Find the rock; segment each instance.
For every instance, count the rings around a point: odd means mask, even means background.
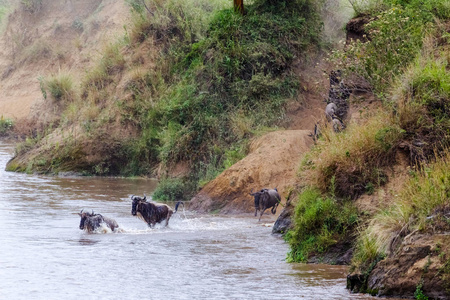
[[[448,259],[450,236],[447,234],[431,234],[415,233],[414,236],[410,236],[406,237],[398,247],[396,251],[383,260],[377,263],[367,278],[367,287],[364,287],[364,279],[361,274],[353,274],[348,276],[347,281],[347,288],[353,291],[361,291],[362,287],[364,292],[368,292],[381,296],[394,296],[414,298],[419,285],[423,295],[433,299],[450,299],[450,294],[448,289],[449,285],[448,279],[450,271],[446,266],[448,264]]]
[[[291,220],[294,214],[295,205],[292,202],[292,200],[297,198],[297,194],[290,192],[287,198],[286,204],[281,213],[278,217],[272,229],[272,233],[285,234],[288,230],[292,229],[293,225]]]
[[[285,207],[277,219],[272,229],[272,233],[276,233],[283,234],[285,233],[292,228],[293,225],[291,221],[291,217],[293,214],[293,207],[291,206],[289,207]]]

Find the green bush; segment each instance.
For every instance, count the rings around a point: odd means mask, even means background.
[[[0,135],[5,134],[13,128],[13,121],[10,119],[6,118],[5,119],[3,115],[0,118]]]
[[[180,201],[189,199],[190,195],[191,195],[189,191],[191,191],[193,187],[189,187],[190,183],[182,179],[176,178],[163,178],[159,183],[152,196],[153,199],[160,201]]]
[[[285,237],[289,243],[290,247],[290,251],[288,254],[288,260],[298,262],[306,261],[313,254],[318,255],[322,254],[331,246],[344,239],[351,229],[357,225],[358,219],[358,214],[356,209],[350,201],[344,201],[322,196],[318,190],[312,188],[308,188],[300,194],[295,210],[295,214],[293,219],[294,225],[294,229],[288,232]]]

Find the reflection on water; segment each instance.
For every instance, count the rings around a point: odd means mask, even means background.
[[[283,262],[288,248],[281,238],[271,235],[271,228],[249,216],[233,217],[198,215],[186,209],[174,214],[167,228],[150,229],[144,222],[132,216],[130,196],[134,194],[151,194],[156,184],[154,180],[114,178],[58,177],[38,176],[5,172],[4,167],[12,152],[12,147],[0,143],[0,299],[141,299],[366,299],[373,299],[366,295],[351,295],[345,288],[346,267],[337,266],[289,264]],[[82,209],[91,210],[116,220],[121,229],[118,233],[98,234],[89,234],[78,229],[80,219],[77,214]],[[272,216],[266,216],[265,223],[273,223]]]
[[[80,238],[78,241],[80,245],[87,246],[94,245],[98,243],[99,241],[94,240],[85,238]]]

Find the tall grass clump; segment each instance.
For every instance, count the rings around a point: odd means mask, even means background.
[[[40,82],[41,90],[43,94],[44,98],[46,98],[50,95],[52,99],[56,102],[65,102],[73,100],[75,93],[73,85],[73,81],[72,77],[69,73],[63,72],[59,72],[59,73],[51,76],[47,78],[40,78]]]
[[[426,45],[420,56],[411,65],[398,82],[392,93],[394,102],[397,112],[396,121],[405,132],[404,143],[409,148],[412,163],[422,162],[434,157],[435,150],[439,152],[446,148],[450,145],[450,138],[448,134],[450,130],[450,75],[448,71],[450,57],[445,52],[449,50],[448,46],[442,47],[437,47],[437,39],[431,37],[426,39]]]
[[[358,213],[351,201],[338,200],[332,197],[323,196],[317,189],[312,188],[308,188],[300,194],[293,219],[294,225],[294,229],[290,231],[286,234],[285,239],[289,242],[290,250],[288,257],[288,261],[302,262],[307,261],[311,255],[315,255],[319,256],[329,249],[333,245],[344,239],[357,224],[358,218]]]
[[[216,11],[224,9],[230,6],[229,2],[225,0],[196,1],[190,0],[184,1],[174,0],[164,1],[142,0],[127,0],[130,6],[133,16],[132,23],[129,34],[131,44],[141,43],[150,38],[154,39],[157,43],[167,49],[173,44],[177,44],[181,41],[192,43],[205,37],[206,29],[212,17]]]
[[[387,178],[383,168],[390,165],[394,162],[396,148],[404,132],[393,123],[388,113],[384,111],[379,111],[364,124],[351,124],[344,133],[334,134],[330,131],[324,131],[324,138],[320,140],[313,151],[303,163],[301,178],[310,182],[324,192],[329,192],[333,189],[335,194],[339,197],[348,197],[355,198],[364,193],[369,191],[374,187],[380,186],[386,182]]]
[[[160,201],[177,201],[188,200],[192,195],[191,191],[194,189],[188,185],[191,184],[187,181],[179,178],[163,178],[159,183],[152,196],[153,199]]]

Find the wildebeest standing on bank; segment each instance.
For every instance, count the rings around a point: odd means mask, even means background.
[[[253,193],[253,189],[250,194],[250,195],[254,197],[255,211],[255,216],[257,216],[257,211],[259,210],[261,211],[260,216],[258,222],[261,218],[265,210],[269,208],[273,208],[271,210],[272,214],[275,214],[279,203],[280,203],[281,199],[281,198],[276,188],[274,189],[270,189],[264,188],[266,189],[263,189],[258,192]]]
[[[79,227],[81,230],[85,230],[90,233],[94,232],[96,229],[100,227],[102,223],[107,224],[105,225],[113,231],[119,227],[119,226],[115,220],[105,217],[100,214],[96,214],[93,212],[91,213],[87,212],[83,212],[83,210],[78,214],[81,218]]]
[[[131,212],[133,216],[137,216],[145,221],[152,229],[156,223],[160,223],[165,219],[165,226],[167,226],[170,218],[174,212],[169,206],[165,204],[148,202],[145,195],[143,199],[142,197],[131,195],[132,205],[132,210]],[[177,211],[179,204],[184,204],[181,202],[177,202],[175,208],[175,212]]]

